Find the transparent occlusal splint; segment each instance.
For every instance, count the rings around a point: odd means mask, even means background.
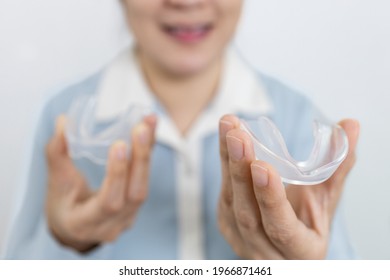
[[[281,177],[283,182],[298,185],[312,185],[321,183],[328,179],[336,170],[346,157],[348,152],[348,139],[342,127],[336,124],[330,124],[316,120],[314,122],[313,132],[314,140],[314,144],[308,159],[303,161],[297,161],[290,155],[283,137],[281,133],[274,123],[268,118],[263,116],[256,119],[248,120],[241,120],[241,128],[249,134],[252,140],[255,154],[257,159],[264,161],[272,165],[278,172]]]
[[[129,154],[131,128],[132,129],[137,123],[141,122],[144,117],[152,111],[147,108],[142,106],[130,106],[125,110],[121,112],[116,116],[103,121],[96,118],[96,112],[98,104],[98,97],[83,95],[73,101],[67,114],[65,133],[67,139],[69,156],[74,159],[86,158],[95,163],[101,165],[105,165],[107,161],[110,146],[115,142],[120,140],[126,142]]]

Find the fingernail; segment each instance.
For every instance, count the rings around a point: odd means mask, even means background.
[[[124,160],[127,156],[127,149],[126,144],[122,141],[116,141],[111,147],[109,153],[110,160],[115,161],[120,161]]]
[[[361,128],[360,123],[359,121],[354,119],[353,122],[354,120],[355,131],[356,135],[359,135],[360,131],[360,126]]]
[[[124,143],[118,143],[116,149],[116,154],[115,152],[116,158],[118,161],[122,161],[122,160],[126,159],[126,152],[127,154],[126,144]]]
[[[260,187],[269,185],[268,184],[269,178],[268,169],[262,166],[256,164],[252,164],[251,166],[252,178],[255,185]]]
[[[60,135],[64,130],[66,120],[64,115],[62,115],[58,117],[56,121],[55,133],[58,135]]]
[[[237,161],[242,159],[244,155],[244,144],[240,139],[233,136],[228,136],[226,137],[228,150],[230,156],[232,159]]]
[[[150,143],[150,138],[149,131],[148,127],[144,124],[141,124],[138,129],[137,134],[138,134],[138,138],[141,144],[146,145]]]
[[[220,136],[225,137],[228,131],[229,131],[234,128],[233,122],[232,124],[231,122],[224,120],[220,120]]]

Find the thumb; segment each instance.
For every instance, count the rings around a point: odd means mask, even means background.
[[[332,177],[333,180],[339,181],[343,182],[345,178],[352,168],[356,160],[356,148],[358,140],[360,130],[360,126],[358,120],[348,119],[343,120],[338,123],[342,127],[346,134],[348,139],[348,153],[346,158],[340,166]]]
[[[345,119],[337,123],[342,127],[345,132],[347,136],[349,145],[347,157],[338,168],[331,178],[324,183],[327,185],[330,199],[330,209],[333,214],[336,207],[343,188],[344,183],[349,173],[353,167],[355,163],[356,159],[356,149],[360,131],[360,125],[357,120],[349,119]]]
[[[65,116],[61,115],[56,119],[55,131],[52,137],[46,147],[46,153],[49,175],[49,194],[56,196],[69,199],[68,201],[72,202],[78,199],[83,199],[89,196],[90,192],[85,181],[83,176],[79,172],[73,164],[72,159],[69,157],[67,143],[65,136],[65,130],[66,120]]]
[[[54,135],[52,137],[49,141],[46,147],[46,155],[49,168],[56,170],[60,169],[61,170],[65,169],[68,165],[72,165],[72,161],[68,155],[68,149],[65,134],[66,117],[64,115],[60,115],[56,120],[55,129]]]

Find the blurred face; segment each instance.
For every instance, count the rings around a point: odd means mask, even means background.
[[[218,60],[227,44],[234,33],[240,14],[243,0],[124,0],[129,24],[136,42],[143,56],[163,70],[175,75],[182,75],[195,74]]]

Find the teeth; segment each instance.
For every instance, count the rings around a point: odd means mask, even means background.
[[[170,27],[166,28],[169,29],[167,30],[173,33],[195,33],[197,34],[203,32],[207,29],[207,26],[203,25],[198,25],[200,26],[188,27]]]
[[[193,29],[195,30],[193,31],[197,32],[201,32],[205,30],[206,30],[205,26],[199,26]]]

